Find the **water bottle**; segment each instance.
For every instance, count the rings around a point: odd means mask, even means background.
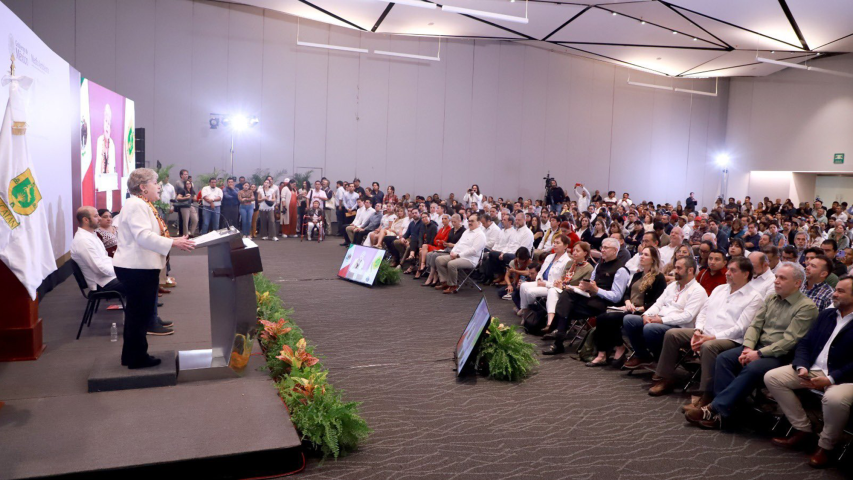
[[[116,323],[112,323],[111,330],[111,342],[117,342],[118,337],[118,333]]]

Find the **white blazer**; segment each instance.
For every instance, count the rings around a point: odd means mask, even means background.
[[[145,269],[161,269],[165,267],[166,257],[172,246],[172,240],[161,236],[159,222],[146,202],[135,196],[132,196],[126,200],[121,212],[122,221],[117,230],[118,246],[113,258],[113,266],[122,268]]]
[[[556,256],[556,253],[549,254],[543,262],[539,272],[537,276],[537,280],[544,280],[543,275],[548,266],[552,264],[546,284],[549,288],[553,286],[553,282],[558,279],[562,279],[566,266],[571,259],[571,256],[566,252],[555,262],[554,260]]]

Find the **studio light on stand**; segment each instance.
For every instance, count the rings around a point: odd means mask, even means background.
[[[730,163],[730,156],[726,153],[720,153],[715,157],[715,161],[717,166],[722,169],[721,195],[724,201],[727,199],[728,170]]]
[[[229,130],[231,135],[230,158],[230,172],[233,177],[234,173],[234,154],[235,148],[234,137],[235,133],[238,133],[254,127],[260,122],[257,116],[247,116],[240,114],[223,114],[211,113],[209,123],[211,129],[216,129],[221,125]]]

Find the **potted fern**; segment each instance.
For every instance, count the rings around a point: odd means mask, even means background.
[[[518,381],[523,379],[530,375],[533,367],[539,364],[534,352],[535,348],[533,344],[525,342],[523,334],[518,326],[507,326],[499,322],[498,317],[493,317],[486,331],[486,335],[482,340],[476,362],[480,369],[491,378],[499,380]]]
[[[383,259],[381,262],[375,278],[375,283],[381,285],[393,285],[400,282],[401,271],[398,269],[391,266],[389,259]]]

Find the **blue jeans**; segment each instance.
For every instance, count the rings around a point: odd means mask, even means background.
[[[247,205],[240,205],[239,210],[241,226],[241,233],[245,236],[249,236],[251,233],[251,222],[253,215],[254,209],[254,205],[251,204]]]
[[[775,357],[760,358],[750,363],[745,367],[741,365],[738,359],[744,348],[740,346],[720,353],[717,358],[715,368],[713,389],[715,394],[715,398],[711,405],[713,409],[724,417],[731,415],[734,407],[748,396],[763,380],[765,373],[791,362]]]
[[[627,336],[637,356],[645,360],[658,357],[662,349],[665,332],[674,327],[666,324],[651,323],[644,325],[642,316],[637,315],[626,315],[623,320],[622,332]]]
[[[209,206],[205,206],[205,210],[202,210],[203,216],[203,221],[202,234],[207,233],[212,230],[219,230],[220,206],[216,206],[212,211]]]

